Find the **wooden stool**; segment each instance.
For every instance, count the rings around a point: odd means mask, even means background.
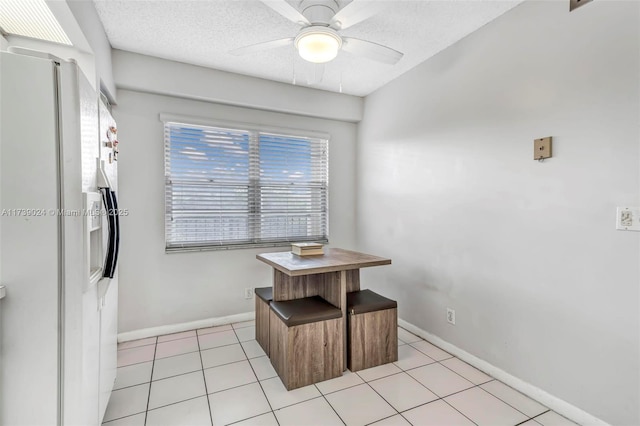
[[[273,299],[272,294],[272,287],[265,287],[263,288],[255,288],[255,293],[257,297],[255,299],[255,325],[256,339],[268,357],[269,355],[269,329],[270,303]]]
[[[270,326],[270,356],[271,362],[286,388],[290,390],[333,378],[341,376],[343,368],[343,320],[341,311],[318,296],[304,298],[278,302],[271,301]]]
[[[370,290],[363,290],[347,293],[348,329],[348,367],[351,372],[369,368],[398,360],[397,327],[397,302],[382,296]]]

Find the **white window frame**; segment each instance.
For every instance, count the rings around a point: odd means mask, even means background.
[[[168,159],[170,146],[170,142],[166,135],[166,124],[171,123],[199,126],[206,126],[229,129],[236,129],[253,133],[261,133],[290,136],[294,138],[304,138],[321,139],[326,141],[326,164],[325,211],[325,238],[316,238],[311,241],[327,243],[329,242],[329,155],[328,151],[330,139],[330,135],[326,133],[299,129],[259,125],[248,123],[216,120],[173,114],[161,113],[160,117],[165,133],[164,139],[165,161],[165,249],[167,253],[174,252],[220,250],[268,247],[280,247],[289,246],[291,242],[302,241],[310,241],[309,239],[291,239],[286,241],[234,243],[223,244],[215,242],[200,244],[187,243],[182,245],[176,243],[170,244],[166,221],[171,220],[171,208],[168,193],[171,178]],[[254,168],[250,168],[250,181],[256,183],[249,186],[255,195],[261,187],[259,183],[259,174]],[[258,138],[251,136],[250,149],[259,149]],[[249,217],[257,214],[255,210],[249,213]],[[249,232],[254,233],[255,229]]]

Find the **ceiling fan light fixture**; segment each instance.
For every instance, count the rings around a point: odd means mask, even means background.
[[[324,63],[333,60],[337,55],[342,45],[342,40],[335,30],[328,27],[309,27],[302,30],[295,39],[294,44],[299,53],[302,58],[310,62],[317,63]]]

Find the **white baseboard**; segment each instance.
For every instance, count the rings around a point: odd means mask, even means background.
[[[154,327],[127,332],[119,333],[117,337],[118,343],[123,342],[174,333],[222,325],[252,320],[256,317],[254,312],[248,312],[222,317],[212,318],[201,320],[183,323]]]
[[[609,426],[609,424],[577,407],[531,384],[526,382],[483,360],[430,333],[425,331],[410,323],[402,319],[398,319],[398,325],[416,335],[421,337],[457,357],[478,369],[524,394],[546,406],[556,412],[581,425],[588,425]]]

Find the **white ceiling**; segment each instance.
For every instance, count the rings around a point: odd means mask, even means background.
[[[240,57],[229,54],[229,50],[264,41],[295,36],[301,28],[257,0],[93,0],[111,44],[115,48],[187,63],[288,83],[295,83],[335,92],[340,92],[360,96],[367,95],[519,4],[523,0],[406,0],[384,1],[390,5],[386,10],[341,32],[345,36],[355,37],[391,47],[404,53],[404,57],[395,65],[382,64],[341,51],[336,59],[326,64],[322,81],[312,84],[316,66],[301,59],[293,47],[285,47]],[[293,6],[299,6],[300,0],[288,0]],[[379,0],[354,0],[359,1],[383,1]],[[339,2],[346,5],[350,0]]]

